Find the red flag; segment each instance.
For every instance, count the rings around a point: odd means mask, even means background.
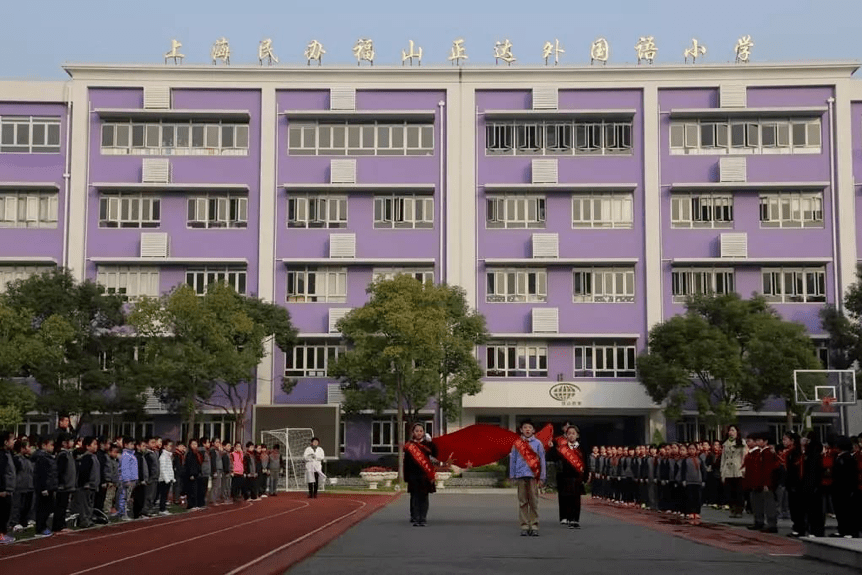
[[[451,461],[459,467],[476,467],[494,463],[507,456],[519,435],[513,432],[494,425],[484,424],[475,424],[451,433],[434,438],[434,442],[438,449],[438,460],[443,461]]]

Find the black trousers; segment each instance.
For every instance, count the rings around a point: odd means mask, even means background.
[[[685,486],[686,504],[686,508],[685,512],[688,514],[700,514],[702,505],[701,498],[701,484],[688,484]]]
[[[139,518],[142,514],[146,498],[146,486],[139,483],[137,483],[132,492],[132,518]]]
[[[801,491],[797,489],[788,490],[788,505],[792,523],[792,531],[796,532],[803,535],[807,533],[807,524],[804,500]]]
[[[825,517],[823,495],[819,490],[812,492],[803,492],[805,510],[805,514],[810,534],[816,537],[823,537],[825,530]]]
[[[54,507],[54,493],[49,491],[48,495],[42,495],[41,492],[36,494],[36,500],[35,531],[37,534],[41,533],[47,529],[47,521]]]
[[[197,483],[197,491],[196,489],[197,498],[196,507],[205,507],[205,500],[209,482],[209,477],[199,476],[196,481]]]
[[[6,535],[11,515],[13,492],[5,492],[4,494],[0,499],[0,535]]]
[[[70,498],[72,493],[67,491],[65,491],[56,493],[54,508],[54,514],[52,526],[52,531],[56,532],[65,528],[66,520],[66,514]]]
[[[314,476],[316,481],[308,483],[308,490],[309,498],[316,498],[318,493],[319,483],[319,473],[315,472]]]
[[[566,520],[570,522],[579,522],[581,510],[581,497],[580,493],[564,491],[558,491],[558,500],[560,520]]]
[[[27,492],[17,493],[14,495],[17,499],[17,505],[13,505],[15,516],[11,517],[12,524],[15,525],[17,524],[26,527],[28,522],[33,505],[34,497],[34,493],[31,491]]]
[[[258,499],[257,481],[257,477],[246,477],[244,482],[244,486],[243,490],[245,499]]]
[[[159,482],[158,485],[159,509],[160,512],[166,511],[167,501],[170,490],[172,484],[165,482]]]
[[[106,497],[107,493],[107,486],[96,491],[94,499],[94,510],[102,511],[103,510]]]
[[[838,533],[842,536],[850,535],[854,537],[858,536],[859,529],[858,524],[859,518],[854,516],[854,503],[853,498],[855,494],[851,492],[845,492],[834,490],[832,494],[833,504],[838,525]]]
[[[425,492],[410,492],[410,508],[411,522],[416,523],[425,523],[427,519],[427,515],[429,508],[429,493]]]
[[[235,501],[242,497],[243,493],[243,480],[244,478],[240,475],[233,475],[231,478],[231,496]]]
[[[191,509],[197,507],[198,497],[198,483],[197,479],[193,480],[187,479],[185,482],[185,487],[187,502],[187,509]]]
[[[732,513],[737,514],[741,514],[745,508],[744,492],[742,489],[742,478],[726,478],[724,484],[726,492],[725,495],[725,500],[731,508]]]

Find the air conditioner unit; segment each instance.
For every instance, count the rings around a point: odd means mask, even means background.
[[[165,184],[171,182],[171,164],[169,159],[144,158],[142,162],[142,183],[157,183]]]
[[[532,91],[532,104],[533,110],[554,110],[558,109],[558,89],[555,87],[535,87]]]
[[[356,91],[354,88],[338,87],[334,87],[330,89],[330,110],[353,111],[355,110],[355,99]]]
[[[330,243],[329,245],[330,251],[329,258],[355,258],[356,252],[356,236],[352,233],[335,233],[330,235]]]
[[[330,308],[328,312],[328,333],[339,333],[336,325],[338,321],[346,316],[351,310],[351,308]]]
[[[554,308],[537,307],[532,309],[532,333],[558,333],[559,329],[559,308]]]
[[[167,233],[142,233],[140,245],[140,257],[165,258],[169,256],[169,237]]]
[[[747,182],[747,163],[745,157],[725,157],[719,159],[719,176],[720,182]]]
[[[152,86],[150,87],[144,87],[144,100],[143,98],[144,109],[171,109],[171,89],[167,86]]]
[[[559,257],[558,233],[532,233],[532,258],[555,258]]]
[[[748,256],[747,251],[747,233],[724,233],[720,234],[720,249],[722,258],[745,258]]]
[[[330,183],[337,184],[352,184],[356,183],[356,159],[332,159],[330,162]]]
[[[745,108],[747,105],[747,87],[742,84],[722,84],[720,87],[719,99],[721,108]]]
[[[327,387],[327,403],[331,405],[334,404],[342,404],[345,399],[345,395],[340,383],[330,383]]]
[[[532,184],[545,184],[547,183],[554,184],[558,183],[558,160],[554,158],[552,159],[532,159]]]

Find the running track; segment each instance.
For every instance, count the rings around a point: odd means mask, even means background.
[[[31,540],[0,548],[0,573],[11,575],[25,574],[78,575],[91,574],[158,575],[207,573],[225,575],[284,573],[290,566],[313,553],[351,527],[395,499],[393,495],[323,495],[314,501],[299,493],[283,493],[275,498],[214,507],[200,511],[73,532],[44,539]]]

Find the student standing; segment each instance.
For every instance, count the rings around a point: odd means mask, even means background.
[[[743,464],[747,451],[736,425],[730,425],[727,431],[727,438],[722,447],[722,453],[720,469],[721,480],[725,489],[725,499],[731,510],[730,518],[741,518],[744,507],[743,474]]]
[[[534,435],[535,429],[531,421],[527,420],[520,425],[521,435],[515,442],[509,457],[509,478],[515,480],[518,491],[519,513],[521,536],[538,536],[538,489],[543,486],[546,478],[546,472],[545,451],[541,443]]]
[[[129,437],[124,437],[122,441],[124,449],[120,460],[119,469],[120,481],[118,503],[118,514],[122,520],[132,520],[132,498],[139,476],[139,470],[137,460],[135,456],[135,440]]]
[[[313,437],[310,444],[305,450],[303,456],[305,463],[305,477],[308,488],[308,498],[317,498],[320,477],[322,474],[322,463],[325,457],[324,451],[319,445],[319,438]]]
[[[688,457],[681,461],[681,471],[680,475],[685,492],[685,499],[686,503],[685,514],[694,524],[700,524],[702,502],[701,497],[703,487],[706,481],[706,472],[704,462],[699,456],[696,444],[690,444],[687,451]]]
[[[244,485],[243,490],[245,499],[258,500],[257,487],[257,478],[256,471],[257,467],[254,450],[255,446],[253,442],[249,441],[246,445],[246,451],[243,458]]]
[[[833,536],[848,538],[854,538],[859,536],[859,525],[860,517],[854,516],[853,501],[854,496],[858,489],[859,481],[858,469],[852,454],[852,442],[847,436],[839,436],[835,442],[837,453],[834,460],[832,479],[832,498],[839,530]]]
[[[58,483],[54,509],[53,525],[52,530],[56,533],[66,530],[66,514],[69,504],[77,488],[77,469],[72,450],[74,446],[74,440],[67,434],[59,434],[62,443],[62,447],[57,456],[57,471]]]
[[[118,505],[117,501],[120,485],[121,485],[119,471],[119,460],[122,448],[121,445],[116,445],[112,444],[108,446],[107,454],[105,475],[106,487],[102,510],[107,516],[117,513]]]
[[[548,453],[548,459],[556,461],[558,466],[556,476],[559,510],[561,523],[572,529],[580,529],[581,497],[584,491],[585,468],[579,442],[579,431],[576,426],[571,425],[565,429],[565,436],[554,439],[552,448]]]
[[[232,470],[231,447],[229,440],[225,439],[222,445],[220,456],[222,460],[223,475],[222,486],[222,502],[225,504],[231,500],[232,490]]]
[[[281,459],[280,448],[278,444],[275,444],[270,453],[269,464],[268,487],[268,492],[270,496],[276,496],[277,494],[278,482],[280,474],[281,464]]]
[[[132,516],[135,520],[142,515],[146,502],[147,487],[149,480],[149,469],[145,453],[147,442],[139,439],[135,443],[135,450],[134,455],[138,469],[138,482],[133,491],[133,497]]]
[[[14,496],[12,506],[11,525],[13,525],[13,531],[23,531],[28,524],[28,519],[33,508],[34,488],[34,475],[33,462],[30,456],[32,446],[25,440],[15,441],[13,448],[14,454],[13,458],[16,475],[16,480]]]
[[[217,438],[213,438],[212,442],[209,449],[209,457],[211,469],[212,485],[209,493],[208,500],[211,505],[221,504],[222,486],[223,477],[224,473],[221,454],[221,440]]]
[[[429,507],[429,495],[436,492],[434,463],[433,462],[437,455],[437,446],[431,441],[426,439],[424,423],[414,423],[411,429],[411,439],[404,447],[405,454],[404,463],[404,478],[407,483],[410,500],[410,510],[411,522],[413,526],[425,526]]]
[[[158,453],[160,438],[154,437],[148,437],[146,441],[144,452],[148,473],[147,478],[147,484],[145,490],[145,504],[142,513],[147,516],[156,516],[156,505],[158,497],[159,482],[160,476],[160,457]]]
[[[230,455],[231,459],[232,478],[231,479],[231,497],[236,502],[243,496],[244,490],[244,481],[245,477],[244,466],[244,459],[242,451],[242,446],[240,442],[236,442]]]
[[[16,471],[12,452],[15,441],[14,434],[10,431],[0,432],[0,440],[2,440],[2,449],[0,449],[0,544],[8,544],[14,542],[14,538],[7,533],[11,515],[12,501],[16,485]]]
[[[84,452],[78,460],[80,466],[78,476],[75,508],[78,514],[78,526],[85,528],[92,526],[93,522],[95,495],[100,486],[101,474],[101,468],[96,453],[99,447],[98,440],[94,437],[86,437],[83,442]]]
[[[751,504],[754,516],[754,524],[748,529],[762,531],[768,533],[777,533],[777,521],[778,509],[775,489],[777,485],[777,474],[779,470],[779,461],[773,447],[768,444],[770,435],[766,432],[751,435],[755,446],[750,450],[745,462],[745,475],[747,485],[751,491]]]
[[[198,490],[201,484],[199,480],[203,461],[203,456],[198,447],[198,442],[193,439],[189,441],[188,451],[184,459],[184,482],[186,486],[187,509],[199,509],[199,495]]]
[[[100,468],[99,487],[95,494],[94,501],[94,520],[101,523],[105,523],[105,519],[101,517],[107,496],[107,491],[108,483],[107,479],[108,473],[108,453],[109,445],[106,438],[102,437],[98,438],[99,447],[96,453]]]
[[[823,446],[817,432],[809,432],[806,437],[807,441],[803,446],[802,496],[804,503],[806,522],[811,536],[818,537],[823,537],[825,532],[825,519],[823,489]]]
[[[36,501],[35,532],[37,537],[45,537],[50,536],[54,533],[47,526],[48,519],[53,509],[55,495],[58,485],[56,457],[53,452],[54,444],[53,437],[42,437],[39,442],[39,448],[34,457],[34,490]]]
[[[162,451],[159,457],[159,482],[158,486],[159,492],[159,513],[162,515],[169,515],[167,508],[168,495],[175,478],[173,466],[173,442],[169,439],[164,439],[162,447]]]

